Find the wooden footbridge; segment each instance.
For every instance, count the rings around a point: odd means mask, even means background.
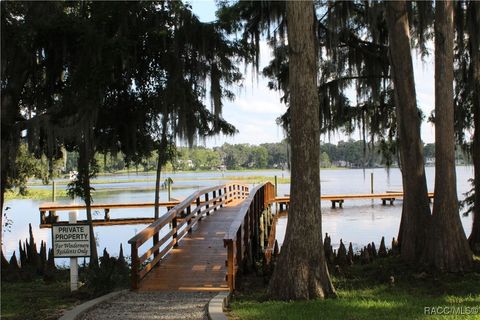
[[[182,201],[174,201],[164,202],[159,205],[168,209],[158,220],[150,217],[142,218],[110,218],[110,209],[139,208],[152,208],[154,203],[118,204],[92,204],[92,210],[104,210],[105,216],[94,220],[94,225],[114,225],[146,223],[152,223],[128,241],[131,246],[131,286],[133,290],[148,291],[164,290],[171,291],[231,291],[235,289],[236,274],[241,270],[254,268],[256,259],[263,255],[267,262],[271,258],[275,243],[275,219],[270,206],[276,202],[288,208],[289,197],[275,197],[275,187],[269,181],[250,190],[247,186],[239,184],[228,184],[199,190]],[[62,205],[49,203],[40,206],[40,226],[48,228],[53,224],[66,223],[58,218],[56,211],[66,211],[86,208],[81,205]],[[332,201],[333,208],[337,202],[341,206],[346,199],[381,199],[383,203],[403,197],[403,193],[391,193],[355,195],[342,195],[322,196],[321,199]],[[431,192],[428,197],[434,197]]]
[[[235,289],[235,277],[239,270],[254,268],[255,261],[263,254],[269,259],[273,250],[275,238],[271,231],[274,217],[270,208],[274,200],[274,186],[270,183],[264,183],[250,190],[247,186],[239,184],[228,184],[199,190],[182,201],[163,202],[159,205],[169,210],[158,219],[149,218],[110,218],[110,209],[140,208],[153,207],[153,203],[121,204],[92,204],[92,210],[104,210],[105,216],[94,220],[94,225],[119,225],[151,222],[151,224],[128,241],[131,246],[131,286],[133,290],[150,291],[158,290],[179,291],[227,291]],[[68,223],[59,219],[58,211],[82,210],[86,207],[82,205],[63,205],[48,203],[40,206],[40,227],[48,228],[55,224]]]
[[[235,276],[239,269],[253,266],[256,256],[261,253],[261,248],[266,247],[268,238],[267,229],[273,218],[269,206],[274,197],[274,186],[270,183],[266,183],[249,190],[246,186],[237,184],[219,186],[198,191],[181,202],[130,240],[132,263],[132,288],[142,290],[163,290],[208,291],[231,290],[235,289]],[[148,248],[143,248],[144,244],[152,244]],[[159,263],[159,268],[153,268]]]

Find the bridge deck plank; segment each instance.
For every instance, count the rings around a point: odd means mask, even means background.
[[[236,201],[223,208],[213,212],[196,225],[192,233],[185,236],[179,243],[178,247],[171,250],[164,260],[155,268],[147,274],[140,284],[139,291],[229,291],[225,276],[227,272],[225,262],[227,258],[227,251],[223,244],[223,238],[239,210],[241,201]]]

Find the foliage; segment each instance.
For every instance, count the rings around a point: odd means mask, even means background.
[[[99,258],[101,264],[97,265],[90,265],[85,267],[84,280],[86,287],[95,295],[101,295],[109,292],[117,288],[123,288],[128,286],[129,282],[129,277],[130,271],[127,263],[121,258],[110,257],[109,255],[105,250],[103,256]]]
[[[226,38],[215,24],[203,24],[191,12],[189,7],[180,2],[132,2],[112,6],[108,3],[88,2],[38,4],[32,3],[2,4],[2,21],[6,36],[2,38],[2,64],[13,67],[19,53],[24,51],[29,58],[20,71],[25,78],[19,101],[6,108],[8,112],[30,115],[25,118],[19,117],[10,124],[26,131],[28,145],[36,155],[46,154],[48,158],[57,155],[63,144],[70,153],[85,148],[91,158],[96,151],[113,154],[122,152],[127,162],[137,163],[151,154],[161,130],[161,118],[167,117],[170,130],[166,134],[193,142],[197,134],[201,136],[219,133],[232,134],[236,130],[221,118],[222,98],[232,99],[233,95],[226,87],[242,78],[233,61],[238,49],[235,42]],[[211,85],[212,111],[205,105],[207,79]],[[11,79],[19,70],[2,67],[2,79]],[[2,80],[2,91],[10,92],[8,86],[17,82]],[[43,19],[45,11],[50,19]],[[12,136],[12,144],[19,139]],[[6,40],[11,36],[8,46]]]
[[[285,140],[279,143],[263,143],[258,146],[246,144],[225,144],[219,147],[209,148],[199,146],[190,148],[184,147],[177,147],[174,159],[167,163],[164,168],[165,171],[179,170],[183,171],[196,170],[218,170],[224,165],[226,170],[257,169],[287,169],[289,161],[289,146]],[[396,153],[396,147],[385,142],[378,142],[365,151],[363,141],[347,140],[349,141],[339,141],[336,145],[328,142],[321,144],[321,157],[322,167],[342,166],[355,167],[367,167],[390,166],[397,164],[397,159],[393,156],[389,158],[385,155]],[[98,166],[98,173],[110,173],[121,172],[128,168],[147,172],[155,170],[157,151],[153,151],[149,158],[144,159],[138,164],[124,162],[127,158],[121,153],[114,155],[97,153],[95,157]],[[424,155],[426,159],[435,159],[435,143],[429,143],[424,145]],[[462,163],[470,163],[470,159],[464,155],[462,148],[457,147],[456,160]],[[76,157],[75,153],[67,153],[67,171],[77,170],[77,166],[70,163],[69,157]],[[383,152],[383,148],[391,148],[389,152]]]
[[[84,200],[87,196],[91,196],[90,197],[89,201],[92,201],[91,195],[91,191],[96,190],[90,186],[90,183],[86,184],[85,182],[88,178],[88,182],[96,176],[98,171],[98,166],[94,158],[90,163],[88,171],[84,170],[79,170],[76,176],[72,181],[68,183],[67,188],[67,195],[73,199],[76,196],[78,196]],[[87,189],[88,187],[88,193]]]
[[[27,183],[30,178],[40,179],[44,184],[48,184],[51,178],[58,177],[61,169],[61,160],[53,161],[49,161],[44,157],[37,159],[30,153],[25,143],[21,143],[19,146],[15,161],[15,167],[14,172],[7,181],[8,188],[17,188],[19,194],[23,196],[27,194]]]
[[[435,144],[433,143],[429,143],[424,146],[424,157],[427,158],[435,158]]]
[[[474,213],[474,209],[475,191],[475,183],[474,179],[470,179],[470,184],[471,182],[472,187],[469,191],[464,194],[465,198],[463,201],[460,201],[460,209],[465,210],[463,213],[467,217],[470,213]]]
[[[440,276],[435,275],[419,274],[409,268],[396,257],[376,260],[373,264],[363,265],[355,265],[343,271],[333,273],[333,281],[337,291],[338,299],[281,302],[273,301],[266,301],[265,290],[262,284],[263,279],[254,280],[255,285],[249,284],[253,289],[244,288],[239,290],[231,304],[230,316],[234,319],[318,319],[319,315],[329,319],[444,319],[446,315],[431,315],[425,314],[425,307],[441,306],[470,308],[477,308],[480,303],[480,289],[477,284],[480,279],[480,266],[477,261],[476,272],[464,275],[456,275],[448,274]],[[450,315],[448,319],[464,319],[466,315]],[[394,284],[390,283],[393,276]]]
[[[478,31],[478,17],[475,17],[474,11],[475,1],[458,1],[454,7],[455,13],[455,40],[456,44],[454,50],[454,60],[455,94],[454,100],[455,104],[455,132],[458,143],[468,152],[472,151],[467,132],[473,132],[474,128],[474,123],[475,103],[478,103],[478,97],[479,93],[476,90],[475,71],[475,65],[473,60],[480,44],[477,33]]]
[[[320,166],[323,168],[327,168],[331,166],[330,158],[329,158],[328,154],[324,151],[323,151],[320,156]]]

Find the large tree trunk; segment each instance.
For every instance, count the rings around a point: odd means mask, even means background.
[[[473,108],[474,126],[473,147],[472,154],[474,169],[474,190],[475,194],[474,201],[473,219],[472,230],[468,240],[471,248],[475,253],[480,255],[480,34],[477,28],[480,28],[480,3],[472,0],[469,4],[470,24],[469,28],[470,40],[470,53],[473,72],[474,89],[473,93]]]
[[[96,241],[93,226],[93,222],[91,210],[91,202],[90,179],[90,162],[92,157],[91,154],[91,145],[90,145],[87,137],[85,136],[80,143],[81,144],[78,161],[78,165],[79,175],[84,192],[84,199],[86,207],[86,213],[87,219],[89,226],[91,238],[91,243],[90,241],[91,248],[90,265],[94,266],[98,265],[98,255],[96,245]]]
[[[405,1],[392,1],[386,3],[387,11],[387,21],[389,33],[389,47],[394,86],[400,157],[402,169],[403,190],[404,194],[402,215],[398,238],[400,243],[401,257],[409,263],[416,263],[422,253],[426,235],[426,228],[430,215],[430,210],[424,165],[423,146],[421,141],[420,126],[421,121],[416,102],[416,95],[410,43],[409,25]]]
[[[435,10],[435,139],[436,143],[435,154],[435,193],[432,218],[425,249],[424,261],[428,266],[440,271],[453,272],[460,272],[470,269],[472,262],[472,255],[460,220],[456,184],[455,157],[454,113],[453,92],[453,1],[436,1]]]
[[[154,213],[155,220],[159,218],[160,198],[161,172],[161,168],[166,164],[167,159],[166,155],[168,142],[167,139],[167,135],[168,115],[164,115],[162,122],[162,131],[160,141],[158,148],[156,175],[155,188]],[[159,235],[158,233],[153,236],[153,243],[154,247],[158,242],[159,240]],[[154,253],[155,258],[161,250],[158,248]]]
[[[162,162],[160,154],[163,150],[160,146],[157,151],[158,152],[157,161],[156,175],[155,186],[154,208],[154,218],[157,219],[159,218],[159,210],[160,194],[161,178],[161,174]]]
[[[161,168],[166,164],[167,160],[167,155],[166,157],[168,143],[167,136],[168,115],[164,115],[162,121],[162,131],[158,148],[156,176],[155,189],[155,205],[154,216],[156,219],[159,218],[159,206],[160,196],[161,174]]]
[[[6,175],[2,169],[1,172],[1,176],[0,187],[1,189],[0,200],[0,246],[3,250],[3,217],[4,211],[3,213],[4,201],[4,197],[6,189],[6,184],[7,178],[6,180]]]
[[[269,289],[270,296],[276,299],[287,300],[322,298],[335,295],[335,291],[332,285],[325,260],[322,237],[322,224],[319,195],[320,191],[320,167],[319,156],[320,143],[319,136],[319,102],[317,92],[317,59],[314,32],[315,28],[314,15],[314,7],[312,1],[288,1],[287,8],[289,55],[289,70],[290,88],[291,132],[292,163],[291,202],[285,238],[277,264],[272,277]]]

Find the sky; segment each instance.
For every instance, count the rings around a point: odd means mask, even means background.
[[[223,114],[224,118],[236,127],[239,132],[232,137],[219,136],[207,139],[205,143],[207,147],[219,146],[225,143],[236,144],[241,143],[258,144],[270,142],[280,142],[284,137],[283,129],[276,124],[276,119],[286,111],[285,105],[280,102],[280,93],[268,89],[267,80],[260,75],[252,75],[251,68],[247,67],[241,87],[230,88],[236,95],[235,101],[224,101]],[[420,56],[413,53],[413,60],[417,99],[418,105],[428,118],[434,107],[434,73],[433,54],[421,60]],[[216,5],[214,1],[206,0],[190,0],[185,2],[190,4],[194,13],[202,22],[209,22],[215,20]],[[424,121],[421,128],[422,140],[426,143],[433,143],[435,132],[432,124]],[[360,133],[355,133],[350,137],[340,133],[320,138],[325,142],[336,143],[341,140],[347,140],[351,138],[356,140],[360,139]],[[267,65],[271,57],[271,51],[264,40],[261,45],[260,60],[260,70]],[[242,65],[239,70],[244,71],[246,67]]]

